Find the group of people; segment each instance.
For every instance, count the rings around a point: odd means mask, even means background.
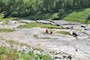
[[[74,30],[72,25],[69,32],[72,36],[77,37],[78,36]],[[53,31],[51,30],[46,29],[46,33],[49,34],[53,34]]]
[[[46,33],[48,34],[52,34],[53,33],[52,30],[50,30],[46,29]]]

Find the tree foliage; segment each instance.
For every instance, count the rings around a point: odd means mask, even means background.
[[[59,12],[60,14],[58,15],[63,15],[61,14],[66,15],[64,14],[68,12],[66,11],[72,11],[73,10],[85,8],[89,8],[90,6],[90,0],[0,0],[0,13],[2,13],[6,16],[3,17],[11,17],[9,16],[18,17],[23,17],[33,15],[37,15],[43,13],[50,13]],[[64,13],[60,13],[62,12],[62,9]]]

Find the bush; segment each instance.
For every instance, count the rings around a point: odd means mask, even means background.
[[[65,20],[73,22],[77,22],[86,23],[90,23],[89,14],[90,16],[90,8],[88,8],[84,10],[79,10],[81,11],[77,10],[79,11],[74,11],[69,14],[65,17],[62,19]],[[88,21],[89,22],[86,21],[87,19]]]
[[[4,16],[4,14],[2,13],[0,13],[0,21],[2,21]]]
[[[47,19],[59,19],[59,13],[57,12],[55,13],[43,13],[36,15],[32,15],[24,18],[28,19],[38,20],[42,19],[40,20]]]
[[[12,17],[10,18],[6,18],[5,17],[4,22],[6,25],[9,21],[13,21],[14,19],[14,21],[19,19],[18,18]]]
[[[34,51],[30,51],[28,54],[18,51],[8,48],[2,47],[0,47],[0,60],[54,60],[50,57],[51,56],[47,54],[45,55],[41,53],[42,54],[35,54]]]

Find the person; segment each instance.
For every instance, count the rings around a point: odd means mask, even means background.
[[[51,29],[50,34],[52,34],[52,30]]]
[[[74,31],[73,28],[73,26],[71,26],[70,31],[71,36],[72,35]]]
[[[73,26],[71,26],[70,30],[73,30]]]
[[[74,36],[75,37],[77,37],[78,36],[73,29],[73,26],[71,26],[70,30],[70,34]]]
[[[49,33],[48,30],[49,29],[46,29],[46,33]]]
[[[73,34],[71,34],[75,37],[79,36],[73,31]]]

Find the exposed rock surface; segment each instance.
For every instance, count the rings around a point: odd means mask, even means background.
[[[54,20],[51,22],[63,25],[80,25],[82,23],[76,22],[70,22],[63,20]]]
[[[36,21],[30,20],[20,19],[22,20],[18,20],[23,23],[29,23],[34,22]]]
[[[53,29],[53,34],[46,34],[45,31],[47,29],[43,28],[35,27],[34,28],[24,29],[16,29],[18,30],[10,33],[0,33],[0,37],[2,37],[2,39],[10,40],[10,39],[24,43],[34,46],[40,47],[45,50],[45,51],[49,53],[53,56],[55,60],[90,60],[90,31],[88,30],[82,30],[84,29],[80,30],[76,29],[75,31],[78,35],[78,37],[76,38],[72,36],[68,35],[65,35],[57,33],[57,31],[68,31],[69,33],[69,29]],[[75,24],[78,26],[76,27],[80,26],[80,24]],[[70,23],[68,22],[64,24]],[[23,47],[21,48],[25,48],[27,47]],[[72,26],[71,24],[70,26]]]
[[[46,20],[38,20],[35,22],[46,24],[50,24],[50,21]]]
[[[36,27],[38,28],[34,27],[36,28],[26,29],[22,29],[21,31],[21,29],[17,31],[9,33],[5,34],[7,33],[1,33],[0,35],[4,38],[9,40],[10,39],[21,42],[32,45],[37,46],[39,46],[44,49],[48,52],[52,54],[55,58],[57,60],[57,59],[60,60],[66,60],[64,59],[69,60],[67,59],[72,60],[88,60],[90,56],[90,52],[88,51],[90,51],[89,47],[90,49],[89,43],[90,41],[86,39],[87,40],[82,39],[84,40],[78,39],[80,40],[75,40],[77,39],[71,36],[67,36],[65,35],[55,34],[55,33],[51,35],[49,34],[44,34],[40,33],[45,31],[45,29],[43,29]],[[34,37],[34,35],[38,35],[39,38]],[[45,38],[41,38],[43,37],[47,37],[50,39]]]

